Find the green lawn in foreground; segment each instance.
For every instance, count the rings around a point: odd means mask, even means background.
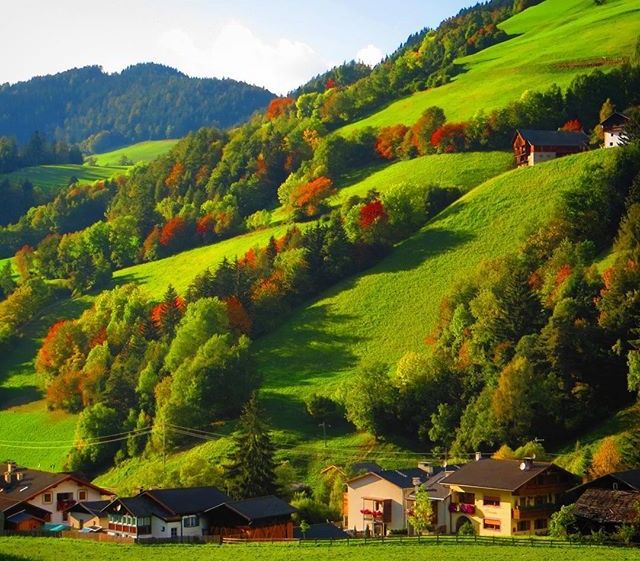
[[[47,538],[0,538],[0,558],[4,561],[107,561],[171,561],[182,558],[191,561],[209,560],[224,561],[326,561],[342,560],[347,561],[466,561],[470,559],[504,561],[592,561],[627,561],[640,559],[640,552],[636,549],[610,548],[594,546],[558,547],[535,546],[445,545],[391,544],[347,545],[343,543],[312,545],[287,544],[237,545],[176,545],[148,546],[129,544],[114,544]]]
[[[96,166],[118,166],[123,156],[134,163],[141,162],[148,162],[168,152],[178,141],[178,139],[169,139],[165,140],[158,140],[146,141],[127,146],[108,152],[92,155],[96,160]]]
[[[97,180],[109,179],[114,176],[119,175],[126,174],[129,168],[121,166],[104,167],[73,164],[65,164],[63,165],[46,165],[23,168],[14,172],[0,176],[1,177],[7,177],[12,181],[24,179],[29,180],[32,184],[45,190],[58,190],[67,187],[71,178],[74,177],[83,183],[91,183]]]
[[[547,0],[541,4],[527,9],[499,26],[513,38],[473,55],[460,59],[456,63],[464,66],[466,70],[447,85],[417,93],[397,101],[369,117],[340,129],[344,135],[366,126],[380,127],[401,123],[412,125],[427,107],[435,105],[443,108],[449,121],[467,120],[482,108],[485,112],[501,107],[520,97],[525,90],[543,90],[555,83],[565,89],[576,75],[589,72],[598,65],[605,70],[625,56],[630,56],[636,43],[640,26],[640,6],[637,0],[608,0],[603,6],[596,6],[593,0]]]
[[[418,234],[401,244],[381,263],[357,277],[344,281],[310,305],[298,311],[280,328],[255,342],[259,368],[265,376],[262,395],[267,396],[275,426],[297,432],[296,417],[303,417],[303,398],[314,392],[330,392],[349,376],[362,357],[394,363],[407,351],[424,349],[424,340],[434,327],[440,302],[454,284],[476,269],[479,262],[512,252],[533,226],[550,218],[563,192],[570,190],[580,172],[587,164],[613,157],[613,152],[604,150],[557,160],[534,167],[515,170],[490,180],[467,194],[435,218]]]

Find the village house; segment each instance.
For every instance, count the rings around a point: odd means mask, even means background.
[[[370,471],[347,481],[347,491],[344,496],[343,505],[343,526],[357,533],[369,532],[373,535],[385,535],[390,531],[408,530],[408,511],[415,501],[415,492],[418,487],[426,483],[437,474],[446,470],[442,467],[437,467],[422,462],[419,467],[393,470],[382,470]]]
[[[50,521],[51,513],[48,511],[30,504],[24,501],[17,501],[0,497],[0,530],[27,531],[37,530]]]
[[[619,112],[614,112],[602,122],[600,124],[603,130],[604,136],[604,148],[610,148],[620,146],[624,143],[624,137],[625,127],[629,120],[629,117]]]
[[[19,467],[14,462],[10,461],[0,465],[2,476],[0,480],[0,497],[6,505],[10,501],[19,504],[25,504],[35,508],[25,508],[20,516],[22,529],[28,526],[31,530],[47,523],[54,525],[67,525],[67,508],[79,501],[94,501],[110,498],[114,495],[109,491],[101,488],[72,473],[53,473]],[[5,523],[15,524],[15,517],[11,520],[5,516]],[[47,512],[49,517],[42,517],[42,512]]]
[[[560,157],[581,152],[588,150],[589,137],[583,132],[561,131],[527,130],[521,129],[516,132],[513,141],[513,148],[517,166],[531,166]]]
[[[452,493],[450,506],[450,528],[456,533],[465,522],[471,524],[476,534],[483,536],[501,536],[541,534],[547,531],[551,514],[560,508],[562,495],[578,481],[574,475],[551,463],[536,461],[530,458],[515,460],[482,459],[481,454],[476,454],[476,461],[467,464],[441,481],[443,485],[448,486]]]
[[[293,538],[293,522],[291,516],[297,510],[289,504],[275,496],[266,496],[234,501],[226,502],[207,510],[205,514],[210,534],[215,535],[245,539],[288,539]]]
[[[614,532],[622,525],[636,525],[638,521],[640,505],[640,492],[633,490],[620,490],[597,488],[590,488],[585,490],[575,504],[576,525],[581,533],[588,534],[594,531],[603,530],[608,533]]]
[[[458,466],[449,466],[428,479],[421,487],[426,490],[432,505],[433,513],[432,523],[436,533],[443,534],[451,533],[451,518],[449,514],[449,506],[451,502],[452,493],[449,487],[442,484],[442,480],[458,469]],[[414,508],[417,490],[407,497],[407,510],[408,514],[412,512]],[[409,524],[409,534],[413,533]]]
[[[201,536],[209,534],[209,526],[204,513],[209,509],[231,500],[227,495],[213,487],[196,487],[192,488],[160,489],[142,491],[138,496],[118,498],[107,505],[102,511],[107,517],[107,532],[112,535],[137,538],[179,538]]]
[[[619,490],[626,491],[640,491],[640,470],[634,469],[607,474],[592,480],[583,483],[569,490],[565,493],[564,500],[565,504],[575,503],[584,492],[588,489]]]
[[[93,531],[99,531],[106,530],[108,523],[108,517],[104,510],[111,502],[110,500],[103,500],[99,501],[91,501],[79,502],[67,508],[67,522],[71,529],[78,530],[89,529]]]

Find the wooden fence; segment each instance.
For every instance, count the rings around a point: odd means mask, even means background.
[[[411,537],[406,536],[366,537],[336,539],[257,539],[223,538],[221,543],[230,545],[241,544],[251,544],[256,545],[277,543],[285,545],[312,546],[322,545],[343,547],[348,546],[380,545],[385,544],[410,545],[479,545],[502,546],[518,546],[552,548],[580,547],[601,545],[623,547],[633,547],[637,548],[639,544],[624,545],[620,542],[608,539],[602,542],[591,540],[588,536],[566,539],[533,537],[527,538],[519,537],[464,536],[452,535],[435,535]]]
[[[135,538],[131,537],[110,535],[103,532],[92,532],[90,533],[74,531],[61,531],[61,537],[66,538],[101,542],[120,543],[135,543]]]

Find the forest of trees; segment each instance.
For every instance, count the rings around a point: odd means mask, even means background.
[[[191,78],[169,67],[148,63],[132,66],[119,73],[107,74],[98,65],[69,70],[55,75],[37,77],[25,82],[0,85],[0,134],[17,138],[21,142],[26,142],[36,129],[57,141],[76,143],[83,142],[83,149],[88,152],[104,151],[117,146],[150,139],[178,138],[203,126],[231,127],[244,121],[255,111],[264,108],[274,95],[265,89],[229,79],[209,79]]]

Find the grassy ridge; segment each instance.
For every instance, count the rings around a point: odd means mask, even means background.
[[[49,165],[35,166],[21,169],[11,173],[2,175],[1,177],[6,177],[13,181],[26,180],[30,181],[33,185],[41,188],[45,190],[57,190],[67,186],[71,178],[75,178],[84,183],[91,183],[98,180],[108,179],[116,175],[127,174],[128,167],[121,166],[113,166],[107,167],[72,164],[64,164],[62,165]]]
[[[596,6],[592,0],[547,0],[541,4],[528,9],[503,23],[499,26],[513,38],[475,54],[457,60],[456,64],[464,66],[465,71],[447,85],[417,93],[397,101],[369,117],[340,129],[345,135],[365,126],[381,127],[399,123],[412,125],[427,107],[435,105],[442,107],[451,122],[470,118],[480,109],[488,112],[520,97],[525,90],[543,90],[555,83],[565,88],[575,76],[597,67],[605,70],[633,52],[640,26],[640,8],[636,0],[608,0],[603,6]]]
[[[596,561],[603,559],[614,561],[623,561],[638,559],[638,552],[632,549],[595,546],[563,547],[547,547],[544,540],[540,540],[537,547],[502,545],[484,545],[462,544],[443,545],[410,543],[352,544],[341,543],[316,545],[312,543],[301,545],[294,542],[285,544],[215,545],[167,545],[143,546],[131,544],[113,544],[64,539],[30,538],[0,538],[0,559],[8,561],[84,561],[88,559],[95,561],[110,560],[116,558],[120,561],[167,561],[186,556],[192,561],[208,560],[231,561],[322,561],[326,560],[365,561],[408,561],[427,558],[433,561],[466,561],[470,559],[494,559],[502,561],[552,561],[558,559],[569,561]]]
[[[142,142],[127,146],[108,152],[93,155],[97,166],[118,166],[123,156],[134,163],[141,162],[148,162],[168,152],[178,141],[178,139],[169,139],[167,140],[155,140]]]
[[[360,276],[341,283],[315,302],[298,312],[278,330],[256,342],[259,367],[266,377],[263,391],[270,401],[274,419],[280,427],[296,431],[295,410],[301,415],[302,399],[313,391],[329,392],[347,378],[362,357],[392,362],[408,351],[424,348],[424,339],[434,327],[439,304],[454,283],[473,271],[483,259],[489,259],[512,252],[533,226],[549,219],[563,192],[568,191],[584,166],[613,156],[613,151],[599,151],[556,160],[536,167],[515,170],[488,181],[463,197],[429,223],[420,233],[403,243],[385,260]],[[282,410],[291,410],[291,414],[283,419]]]
[[[430,155],[361,170],[346,179],[334,199],[336,205],[355,195],[364,196],[371,188],[383,193],[386,188],[403,182],[426,185],[437,185],[443,187],[458,187],[465,191],[477,186],[487,180],[509,170],[514,164],[513,154],[509,152],[493,152],[479,153],[469,153]]]

